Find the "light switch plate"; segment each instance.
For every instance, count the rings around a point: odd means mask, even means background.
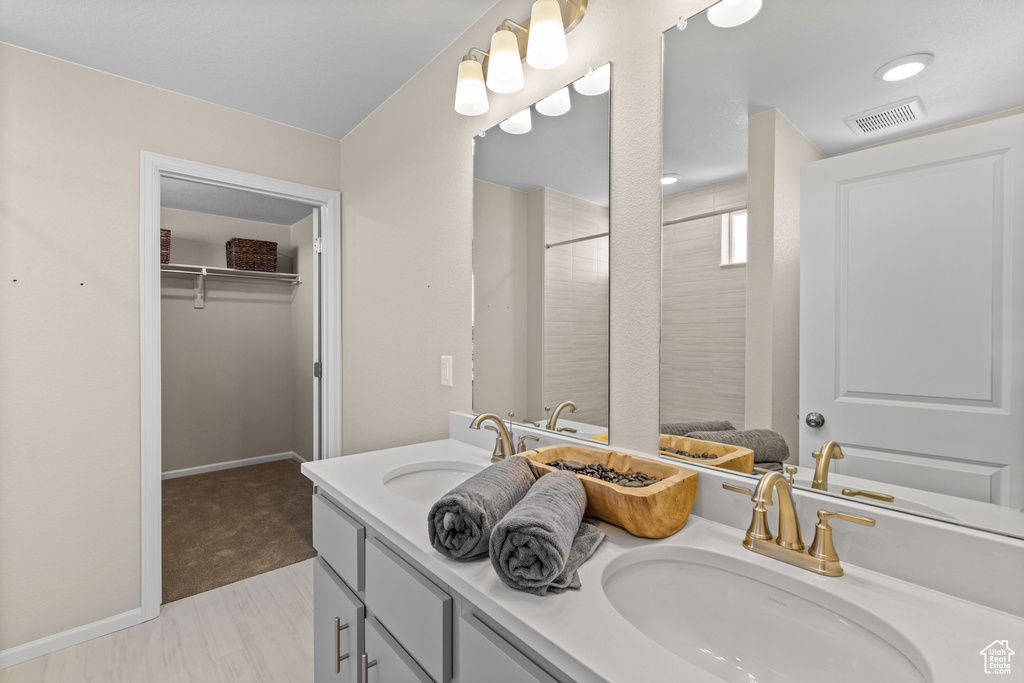
[[[441,356],[441,386],[453,386],[452,373],[452,356]]]

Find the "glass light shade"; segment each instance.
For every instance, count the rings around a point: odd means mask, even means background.
[[[535,69],[544,70],[557,68],[566,62],[568,58],[567,45],[560,7],[557,0],[537,0],[532,7],[526,58],[528,64]]]
[[[610,89],[610,63],[602,66],[579,79],[573,85],[574,89],[582,95],[591,96],[601,95]]]
[[[465,59],[459,64],[456,94],[455,109],[457,113],[468,116],[476,116],[486,113],[489,107],[481,64],[474,59]]]
[[[559,116],[568,112],[571,108],[571,103],[568,85],[536,103],[534,106],[539,113],[548,116]]]
[[[486,84],[489,89],[496,93],[506,94],[516,92],[524,87],[524,77],[517,39],[514,32],[504,27],[495,32],[491,38]]]
[[[707,10],[707,17],[710,23],[720,28],[730,28],[738,26],[751,20],[760,10],[762,6],[762,0],[722,0]]]
[[[518,135],[528,133],[532,128],[532,120],[531,111],[528,106],[527,108],[519,112],[506,120],[499,123],[499,127],[505,132]]]
[[[921,72],[934,61],[934,56],[930,53],[919,53],[905,56],[887,63],[878,69],[875,73],[875,77],[888,82],[892,82],[907,79]]]

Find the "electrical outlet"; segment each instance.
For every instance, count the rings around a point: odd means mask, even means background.
[[[452,371],[452,356],[441,356],[441,386],[453,386]]]

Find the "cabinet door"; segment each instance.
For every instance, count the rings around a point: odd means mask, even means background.
[[[360,657],[363,650],[363,637],[365,609],[360,600],[319,556],[314,565],[314,683],[358,683]]]
[[[403,649],[377,620],[369,616],[365,621],[365,650],[368,660],[372,664],[369,668],[367,680],[359,683],[433,683],[432,679],[427,675]]]
[[[471,683],[481,681],[489,683],[557,683],[554,679],[542,670],[519,651],[471,614],[463,614],[459,627],[458,658],[458,680],[462,683]]]

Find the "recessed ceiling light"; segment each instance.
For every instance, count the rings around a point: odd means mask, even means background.
[[[930,53],[918,53],[899,58],[889,62],[878,69],[874,74],[876,78],[891,82],[907,79],[919,73],[934,61],[934,55]]]
[[[707,17],[710,23],[717,27],[726,28],[736,27],[749,21],[756,16],[762,6],[762,0],[722,0],[707,10]]]
[[[670,185],[675,183],[679,181],[680,177],[678,174],[672,173],[667,173],[662,176],[661,181],[661,185]]]

